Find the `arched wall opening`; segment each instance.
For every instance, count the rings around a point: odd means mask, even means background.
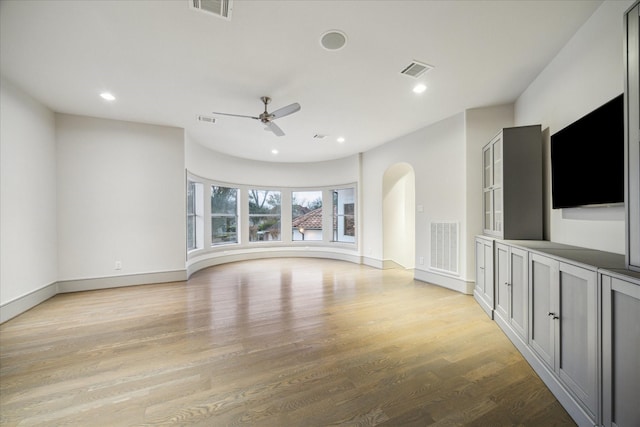
[[[385,268],[402,268],[411,269],[415,268],[415,174],[412,166],[407,163],[398,163],[388,167],[383,176],[383,256]]]

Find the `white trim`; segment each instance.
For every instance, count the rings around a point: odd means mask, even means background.
[[[191,258],[187,263],[187,278],[200,270],[217,265],[240,261],[271,258],[318,258],[339,260],[358,264],[362,264],[362,257],[354,251],[344,251],[339,252],[334,249],[323,250],[319,248],[308,246],[304,247],[290,247],[264,248],[249,250],[231,250],[220,253],[208,253],[198,257]]]
[[[64,293],[113,288],[149,284],[185,281],[187,280],[186,270],[178,270],[174,271],[146,273],[85,279],[65,280],[58,282],[58,293]]]
[[[370,257],[363,256],[362,259],[362,264],[371,267],[379,269],[384,269],[384,260],[379,259]]]
[[[25,312],[59,293],[58,282],[54,282],[7,302],[0,306],[0,323],[2,323]]]
[[[549,369],[545,363],[541,361],[531,348],[522,339],[503,319],[496,315],[496,322],[500,328],[522,355],[567,412],[579,426],[594,426],[593,421],[577,401],[573,397],[570,393],[560,382],[559,378],[553,373]]]
[[[474,290],[475,284],[473,281],[469,281],[448,275],[445,275],[434,271],[430,271],[415,269],[414,278],[417,280],[437,285],[446,288],[457,291],[464,294],[472,295]]]
[[[384,259],[383,262],[383,269],[399,269],[406,270],[407,268],[398,263],[397,262],[390,259]]]

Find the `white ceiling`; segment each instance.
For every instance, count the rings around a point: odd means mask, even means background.
[[[2,0],[0,4],[0,69],[3,75],[54,111],[75,114],[180,127],[194,140],[212,149],[235,156],[276,162],[302,162],[335,159],[364,151],[469,108],[511,103],[518,97],[598,7],[602,1],[308,1],[264,1],[234,0],[231,21],[191,9],[188,0],[156,1]],[[287,134],[278,138],[256,120],[218,116],[215,124],[197,122],[196,115],[214,116],[212,111],[257,115],[262,111],[260,95],[272,96],[271,111],[299,101],[302,111],[275,121]],[[421,96],[411,92],[417,81],[399,72],[414,59],[436,67],[418,79],[429,87]],[[321,35],[332,28],[345,31],[349,43],[341,50],[327,51],[318,43]],[[118,98],[110,104],[97,95],[107,90]],[[317,133],[329,135],[321,141],[312,137]],[[335,141],[339,135],[347,139],[341,144]]]

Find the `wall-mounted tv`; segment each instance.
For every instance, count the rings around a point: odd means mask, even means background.
[[[553,209],[593,205],[615,204],[624,202],[624,118],[623,95],[621,94],[558,132],[551,136],[552,202]]]

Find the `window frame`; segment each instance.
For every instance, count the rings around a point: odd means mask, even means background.
[[[337,250],[357,251],[360,246],[358,225],[358,183],[354,182],[341,185],[329,185],[300,187],[296,186],[265,186],[227,182],[206,178],[186,171],[186,182],[194,182],[202,187],[198,194],[200,207],[196,208],[198,212],[197,239],[198,243],[197,248],[185,251],[188,262],[193,262],[203,256],[220,256],[247,253],[257,249],[271,251],[280,248],[304,248],[308,250],[332,251],[331,247]],[[237,243],[221,243],[213,244],[211,201],[210,190],[212,186],[233,188],[237,190]],[[292,229],[293,215],[293,194],[298,192],[319,192],[322,196],[323,211],[322,220],[323,240],[297,240]],[[265,216],[280,217],[279,240],[250,240],[249,192],[252,190],[272,191],[280,194],[280,213],[255,213],[251,216]],[[329,213],[332,208],[332,192],[351,188],[354,202],[354,225],[355,237],[347,241],[333,240],[333,212]],[[186,214],[187,194],[185,194],[185,220],[187,223]],[[188,224],[185,224],[185,248],[187,244],[186,237]]]
[[[332,242],[343,244],[357,244],[358,240],[357,235],[357,190],[356,185],[352,186],[336,187],[331,190],[332,194]],[[340,211],[340,200],[338,195],[341,190],[352,190],[352,196],[349,200],[349,203],[342,202],[342,214]],[[353,206],[353,213],[346,213],[345,210],[346,206]],[[347,240],[340,240],[340,236],[347,236],[351,238]],[[353,234],[347,234],[347,227],[353,230]],[[341,228],[344,230],[340,233]]]
[[[241,227],[240,220],[240,193],[241,191],[239,187],[223,185],[224,184],[210,184],[211,193],[210,202],[211,206],[210,215],[211,221],[210,246],[215,247],[233,245],[239,244],[241,241],[241,235],[240,231]],[[223,188],[233,190],[235,190],[235,213],[223,213],[213,212],[213,208],[214,188]],[[214,237],[214,230],[213,223],[216,218],[230,219],[231,218],[235,219],[235,241],[219,242],[215,242]]]
[[[293,242],[322,242],[324,239],[324,233],[325,227],[324,220],[325,216],[324,205],[324,191],[321,189],[311,189],[297,190],[295,189],[290,191],[291,197],[290,203],[291,213],[291,233],[292,231],[291,240]],[[319,193],[320,206],[300,215],[295,216],[294,211],[294,203],[296,193]],[[318,209],[322,209],[320,216],[320,227],[319,231],[313,232],[309,230],[318,230],[317,228],[306,230],[302,226],[293,226],[297,219]],[[297,206],[304,208],[301,204]],[[312,201],[317,201],[318,197]],[[311,238],[307,237],[311,234]],[[302,236],[299,239],[298,236]]]
[[[248,213],[247,226],[249,232],[247,244],[258,244],[267,243],[284,242],[283,238],[282,215],[283,210],[282,207],[283,203],[282,199],[284,191],[281,188],[276,190],[269,188],[250,186],[247,189],[247,209]],[[277,239],[256,240],[252,240],[254,233],[251,229],[252,225],[252,218],[274,218],[275,220],[274,225],[279,225]],[[266,203],[270,193],[276,194],[279,199],[278,209],[278,213],[270,213],[260,212],[252,213],[251,201],[252,197],[251,196],[252,192],[266,192],[262,206]],[[256,237],[261,231],[256,231]]]

